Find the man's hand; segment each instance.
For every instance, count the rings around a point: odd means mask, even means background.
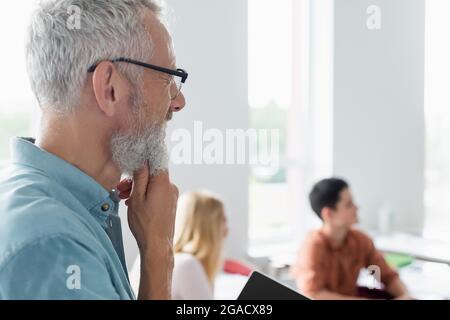
[[[133,182],[125,180],[120,183],[118,187],[120,198],[125,199],[129,196],[126,202],[128,206],[128,221],[131,231],[136,239],[141,254],[141,279],[139,291],[139,299],[171,299],[171,281],[173,266],[173,240],[178,188],[170,182],[168,171],[161,172],[152,178],[147,164],[142,169],[135,173],[133,177]]]

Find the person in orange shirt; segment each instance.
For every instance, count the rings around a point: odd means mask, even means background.
[[[291,270],[300,292],[313,299],[337,300],[352,299],[389,299],[393,298],[402,299],[409,298],[407,290],[397,274],[386,262],[382,255],[375,247],[371,239],[363,233],[352,228],[358,221],[357,213],[358,208],[353,201],[349,186],[345,181],[335,178],[321,180],[315,185],[309,195],[311,206],[313,210],[323,222],[323,227],[310,233],[306,239]],[[383,290],[372,290],[357,287],[357,279],[362,268],[369,268],[373,270],[378,270],[379,279],[384,286]]]

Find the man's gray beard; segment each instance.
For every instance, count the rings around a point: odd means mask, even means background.
[[[140,100],[140,95],[135,95],[132,98],[132,109],[134,110],[131,122],[131,127],[128,133],[122,133],[118,132],[114,134],[111,139],[111,146],[113,161],[116,163],[123,174],[130,176],[135,172],[143,167],[145,161],[148,161],[150,169],[150,175],[155,176],[159,171],[168,169],[168,159],[169,161],[168,150],[165,141],[166,123],[160,124],[157,123],[147,126],[143,123],[143,119],[139,115],[139,109],[148,107]]]

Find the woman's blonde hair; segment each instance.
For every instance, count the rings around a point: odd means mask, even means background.
[[[211,286],[214,282],[214,279],[220,268],[222,263],[222,254],[224,238],[223,231],[223,226],[225,223],[225,215],[223,203],[219,198],[207,192],[190,192],[182,195],[178,204],[177,221],[177,226],[175,232],[175,242],[174,251],[177,253],[183,252],[192,254],[199,260],[204,268]]]

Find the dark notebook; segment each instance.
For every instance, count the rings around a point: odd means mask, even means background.
[[[238,300],[310,300],[297,292],[270,278],[256,271],[254,271],[251,275],[242,291],[237,299]]]

